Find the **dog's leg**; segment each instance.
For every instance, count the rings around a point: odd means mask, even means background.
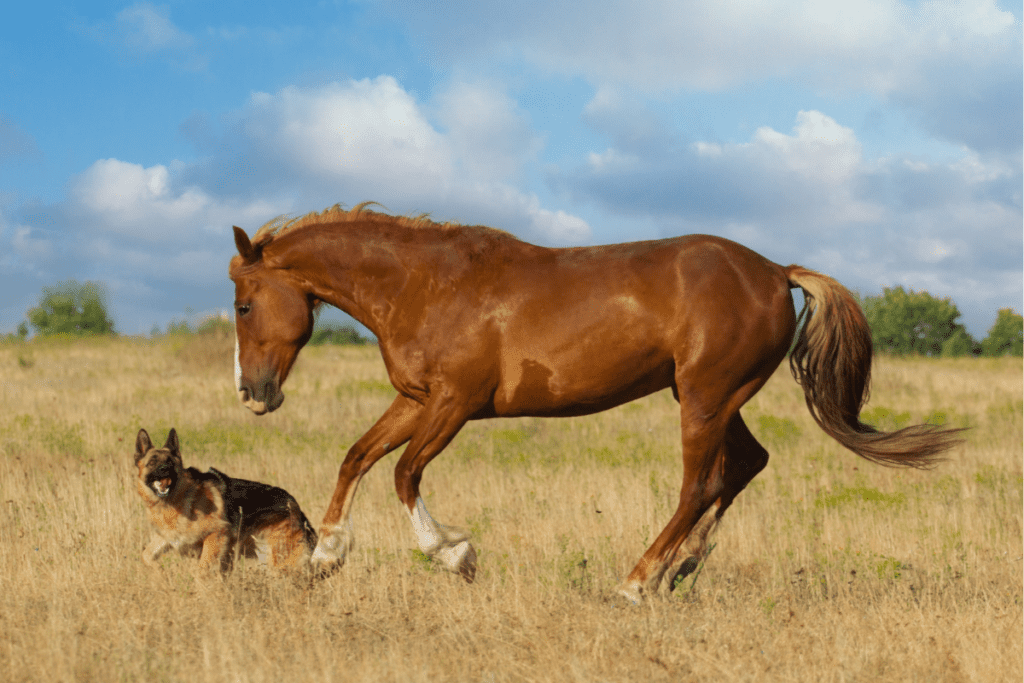
[[[216,568],[222,572],[230,569],[232,561],[232,540],[230,532],[226,531],[210,533],[204,540],[202,546],[202,551],[199,561],[199,568],[204,574]]]
[[[265,550],[265,557],[267,566],[276,569],[292,569],[300,567],[308,567],[311,556],[310,546],[301,520],[293,516],[272,524],[267,525],[260,529],[257,544],[262,545]]]
[[[157,560],[165,553],[172,548],[172,544],[167,541],[157,533],[154,533],[147,547],[143,550],[142,557],[143,561],[148,565],[154,567],[158,566]]]

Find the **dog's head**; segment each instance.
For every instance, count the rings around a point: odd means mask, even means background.
[[[160,498],[164,498],[171,494],[184,471],[176,431],[172,427],[163,448],[154,448],[147,432],[143,428],[138,432],[134,458],[138,471],[139,482]]]

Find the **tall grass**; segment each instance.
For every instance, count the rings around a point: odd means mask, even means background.
[[[232,388],[231,339],[210,334],[146,340],[43,341],[0,346],[0,674],[5,680],[306,681],[880,680],[1019,681],[1022,677],[1022,368],[1020,359],[878,360],[867,418],[885,428],[923,420],[971,426],[966,443],[934,472],[878,468],[844,451],[815,426],[784,368],[744,410],[745,421],[771,452],[771,461],[726,514],[707,565],[672,592],[633,609],[617,601],[614,589],[673,512],[681,479],[678,409],[668,392],[589,418],[497,420],[470,424],[427,470],[421,488],[437,519],[471,529],[481,562],[475,585],[435,569],[417,550],[408,520],[393,491],[392,453],[363,479],[353,514],[358,547],[342,572],[309,589],[245,564],[224,580],[198,581],[191,561],[169,557],[161,570],[150,570],[139,557],[150,532],[132,478],[133,437],[141,426],[160,444],[171,426],[178,428],[186,464],[279,485],[293,493],[315,524],[325,511],[345,449],[383,412],[393,396],[376,349],[328,346],[304,350],[285,387],[287,402],[275,413],[258,419],[240,406]]]

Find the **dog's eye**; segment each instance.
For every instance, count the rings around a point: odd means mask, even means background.
[[[246,316],[250,311],[252,307],[248,304],[241,304],[236,307],[236,310],[239,316]]]

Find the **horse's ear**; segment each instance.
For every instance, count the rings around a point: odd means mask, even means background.
[[[259,260],[260,254],[258,250],[253,246],[244,230],[234,225],[233,229],[236,248],[246,264],[252,264]]]

